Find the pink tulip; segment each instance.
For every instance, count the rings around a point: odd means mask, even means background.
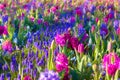
[[[58,8],[56,6],[52,6],[54,7],[51,7],[50,11],[53,13],[55,13],[56,12]]]
[[[83,45],[82,43],[78,45],[78,52],[82,54],[83,52],[84,54],[84,43]]]
[[[92,34],[95,30],[95,28],[94,24],[91,28],[91,29]]]
[[[117,35],[120,35],[120,27],[119,27],[116,32]]]
[[[96,20],[96,24],[97,22],[98,24],[99,18],[96,18],[95,22]]]
[[[4,5],[2,4],[0,4],[0,10],[3,10],[4,9]]]

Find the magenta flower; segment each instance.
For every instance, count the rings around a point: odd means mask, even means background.
[[[76,10],[76,14],[79,16],[82,16],[83,13],[81,9],[77,8]]]
[[[0,4],[0,10],[3,10],[4,9],[4,5],[2,4]]]
[[[39,18],[37,21],[38,24],[41,24],[42,22],[41,18],[40,20]]]
[[[12,44],[11,41],[7,40],[3,42],[2,45],[2,49],[5,51],[11,52],[12,48]]]
[[[108,64],[107,71],[109,75],[114,76],[118,68],[117,64]]]
[[[56,38],[55,36],[55,41],[58,45],[62,46],[62,47],[66,45],[66,40],[64,36],[65,35],[59,35],[57,34]]]
[[[109,21],[108,17],[104,17],[106,18],[103,18],[103,21],[106,23],[108,23],[108,19]]]
[[[119,27],[116,32],[117,35],[120,35],[120,27]]]
[[[119,65],[120,59],[116,53],[112,52],[108,54],[105,54],[103,58],[103,59],[102,63],[103,62],[104,69],[107,70],[108,74],[112,76],[114,75],[119,66],[118,63]]]
[[[99,20],[99,19],[100,18],[96,18],[95,20],[97,24]]]
[[[119,57],[118,66],[119,71],[120,69],[120,59]]]
[[[1,27],[0,25],[0,34],[1,36],[4,32],[4,27]]]
[[[65,33],[60,35],[58,33],[57,36],[56,35],[55,40],[56,44],[57,44],[63,47],[64,46],[66,45],[68,47],[70,42],[71,36],[70,32],[69,31]],[[67,44],[68,41],[68,46]]]
[[[91,29],[92,34],[95,30],[95,28],[94,24],[91,28]]]
[[[79,42],[78,38],[74,37],[71,37],[70,42],[72,49],[76,49],[77,50]]]
[[[64,69],[67,75],[68,71],[68,60],[66,55],[62,53],[58,53],[56,57],[56,62],[55,60],[56,64],[56,70],[59,72],[63,71]]]
[[[58,9],[58,7],[54,6],[52,8],[51,6],[50,12],[55,13]]]
[[[28,75],[24,77],[24,80],[32,80],[32,78]]]
[[[78,52],[80,53],[84,53],[84,43],[83,45],[82,43],[78,45]]]
[[[8,32],[6,24],[4,27],[4,32],[3,33],[4,35],[8,35]]]

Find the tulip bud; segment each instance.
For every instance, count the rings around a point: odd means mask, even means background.
[[[92,34],[95,30],[95,28],[94,24],[91,28],[91,29]]]
[[[82,54],[83,52],[84,54],[84,45],[82,43],[78,45],[78,52]]]
[[[98,65],[94,64],[92,66],[93,71],[96,72],[97,70],[97,66]]]
[[[112,41],[109,41],[107,46],[107,50],[111,52],[112,48]]]
[[[120,27],[119,27],[116,32],[117,35],[120,35]]]
[[[97,22],[95,23],[98,23],[99,19],[97,17],[95,21]]]

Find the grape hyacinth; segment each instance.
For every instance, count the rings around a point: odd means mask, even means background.
[[[60,80],[59,76],[57,72],[53,71],[46,70],[46,71],[40,73],[40,76],[38,80]]]

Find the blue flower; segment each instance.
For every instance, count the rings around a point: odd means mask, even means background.
[[[100,34],[102,37],[103,39],[108,33],[107,25],[104,23],[102,23],[100,27]]]
[[[45,70],[47,71],[41,72],[39,79],[40,80],[60,80],[59,76],[57,72],[51,71]]]
[[[4,15],[6,16],[2,16],[2,20],[3,24],[8,21],[8,15]]]
[[[113,26],[115,30],[117,30],[119,26],[119,20],[115,20],[113,23]]]
[[[90,13],[91,11],[91,14],[94,14],[96,8],[93,4],[91,7]]]
[[[81,28],[83,27],[79,28],[78,29],[78,37],[83,37],[86,32],[85,28]]]

